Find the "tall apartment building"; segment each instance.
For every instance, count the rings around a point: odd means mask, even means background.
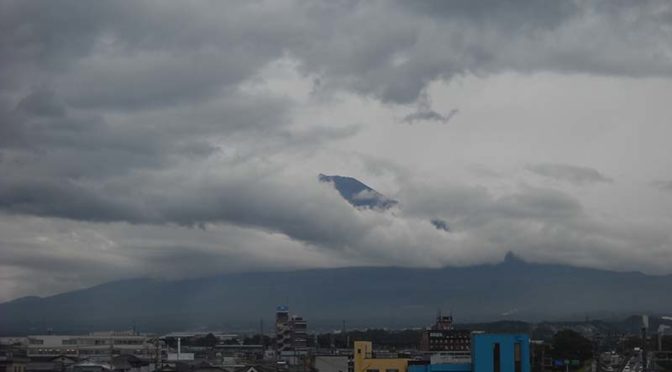
[[[291,350],[291,330],[289,322],[289,311],[287,306],[282,305],[276,307],[276,319],[275,323],[276,333],[276,349],[278,353]]]
[[[294,315],[290,316],[288,307],[283,305],[276,308],[276,348],[279,353],[291,351],[301,351],[307,349],[307,321],[298,315]]]

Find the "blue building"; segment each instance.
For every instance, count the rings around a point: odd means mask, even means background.
[[[491,334],[477,333],[472,336],[471,352],[472,356],[472,363],[409,365],[408,372],[530,372],[530,356],[529,337],[524,334]]]

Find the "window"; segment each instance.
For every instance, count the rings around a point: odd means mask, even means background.
[[[515,343],[514,346],[514,372],[522,372],[522,366],[521,359],[522,361],[521,354],[521,344],[519,343]]]
[[[494,343],[493,348],[493,372],[501,372],[501,367],[500,348],[500,344],[498,343]]]

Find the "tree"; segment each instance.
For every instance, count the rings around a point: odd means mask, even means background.
[[[211,333],[208,333],[207,335],[199,339],[194,343],[198,346],[214,347],[218,342],[218,338]]]
[[[593,345],[591,341],[580,334],[574,331],[566,329],[558,332],[554,335],[552,342],[553,349],[552,354],[554,359],[559,359],[563,360],[567,359],[572,360],[577,360],[584,362],[592,357]]]

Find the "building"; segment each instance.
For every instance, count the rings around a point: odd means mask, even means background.
[[[472,342],[472,356],[473,372],[530,372],[530,344],[529,337],[524,334],[474,334]]]
[[[350,357],[343,355],[319,355],[314,357],[314,367],[317,372],[349,372],[350,366]]]
[[[31,358],[38,357],[56,357],[63,356],[75,358],[86,358],[90,360],[104,360],[109,361],[113,356],[128,354],[146,358],[154,358],[156,353],[156,346],[150,342],[148,337],[129,332],[99,332],[86,335],[63,336],[59,335],[40,335],[28,336],[27,356]]]
[[[308,337],[307,332],[307,322],[303,317],[296,315],[289,316],[289,311],[287,306],[278,306],[276,309],[276,345],[277,351],[281,354],[285,352],[303,351],[307,350],[307,341]]]
[[[73,372],[111,372],[115,369],[109,364],[105,363],[100,363],[85,361],[73,365],[70,370]]]
[[[21,353],[16,350],[0,350],[0,372],[25,372],[27,363],[30,361],[25,355],[26,354]]]
[[[372,343],[368,341],[355,341],[354,345],[353,368],[353,372],[407,372],[409,359],[403,358],[377,358],[374,352]]]
[[[289,311],[287,306],[283,305],[276,307],[276,319],[275,323],[276,333],[276,349],[278,353],[285,351],[291,351],[292,345],[291,334],[291,330],[289,322]]]
[[[412,363],[409,365],[408,372],[530,372],[530,344],[528,336],[524,334],[492,334],[476,333],[472,335],[472,341],[471,362],[465,363],[456,363],[422,364]]]
[[[458,330],[454,328],[452,316],[442,316],[439,312],[435,324],[423,332],[421,337],[420,348],[423,351],[441,353],[441,357],[451,359],[461,360],[468,359],[471,351],[471,332],[468,330]]]
[[[301,317],[296,315],[294,315],[290,318],[289,323],[291,338],[291,344],[292,350],[298,351],[307,350],[307,321]]]
[[[287,306],[282,305],[276,308],[276,357],[278,361],[283,361],[291,365],[307,365],[310,361],[307,344],[308,339],[307,330],[307,321],[300,316],[296,315],[289,316],[289,311]]]
[[[270,366],[258,365],[248,365],[240,367],[234,369],[234,372],[277,372],[276,368],[271,368]]]
[[[56,357],[34,357],[30,358],[30,362],[26,364],[25,372],[48,372],[59,371],[72,370],[72,366],[79,362],[78,358],[73,357],[61,356]]]

